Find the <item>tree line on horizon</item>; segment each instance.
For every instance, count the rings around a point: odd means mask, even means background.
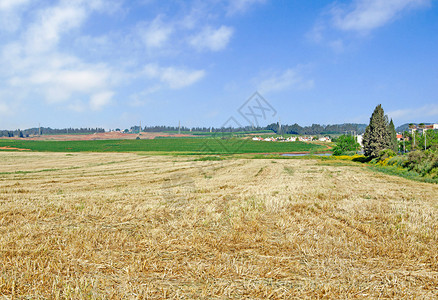
[[[271,131],[276,134],[286,134],[309,135],[339,134],[355,132],[357,134],[362,134],[365,130],[366,124],[349,123],[328,125],[313,124],[310,126],[301,126],[296,123],[292,125],[285,124],[280,126],[280,123],[273,123],[266,126],[262,126],[254,127],[250,126],[240,127],[195,127],[191,128],[183,126],[179,128],[174,126],[147,126],[141,129],[144,132],[158,132],[169,131],[194,132],[244,132],[267,131]],[[138,132],[140,128],[139,126],[130,127],[132,132]]]
[[[296,123],[292,125],[288,125],[286,124],[281,126],[277,123],[273,123],[265,127],[267,130],[271,130],[278,134],[287,134],[310,135],[339,134],[343,134],[347,133],[349,134],[353,133],[360,134],[364,133],[366,124],[347,123],[341,124],[326,125],[314,124],[310,126],[306,126],[302,127]]]
[[[73,128],[55,129],[48,127],[41,127],[39,128],[33,128],[22,130],[19,129],[15,130],[0,130],[0,137],[18,137],[22,138],[31,136],[42,135],[46,135],[69,134],[81,134],[102,133],[106,130],[102,128]]]
[[[175,132],[179,131],[184,132],[224,132],[240,132],[257,131],[261,131],[266,130],[266,127],[253,127],[249,126],[243,127],[219,127],[221,128],[215,127],[192,127],[180,126],[182,127],[174,126],[167,126],[164,125],[160,126],[146,126],[141,128],[141,132]],[[140,130],[140,126],[134,126],[130,128],[132,132],[137,132]]]
[[[147,126],[140,128],[140,126],[131,126],[130,131],[134,133],[143,132],[179,132],[216,132],[253,132],[270,131],[276,134],[318,135],[340,134],[351,133],[361,134],[365,131],[366,124],[360,124],[350,123],[327,125],[313,124],[310,126],[301,126],[296,123],[292,125],[285,124],[280,126],[280,123],[273,123],[266,126],[259,126],[255,127],[251,126],[239,127],[191,127],[191,128],[184,126]],[[22,130],[0,130],[0,137],[26,137],[38,135],[75,134],[81,134],[102,133],[106,130],[102,128],[70,128],[56,129],[48,127],[42,127],[40,128],[33,128]],[[123,132],[130,132],[126,128]],[[115,129],[118,131],[123,131],[119,129]]]

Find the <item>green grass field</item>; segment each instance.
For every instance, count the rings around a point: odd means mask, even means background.
[[[14,148],[27,149],[38,152],[144,152],[162,152],[192,154],[229,154],[252,153],[269,153],[292,152],[311,152],[328,150],[326,147],[310,143],[296,142],[283,143],[277,142],[261,142],[249,140],[235,139],[191,138],[183,139],[165,139],[143,140],[106,140],[84,141],[40,141],[18,140],[0,140],[0,147],[10,147]],[[12,151],[8,149],[1,149],[4,151]]]

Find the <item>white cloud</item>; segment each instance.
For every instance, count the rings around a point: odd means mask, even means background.
[[[103,91],[105,92],[101,92],[92,96],[90,100],[90,106],[92,110],[96,111],[100,110],[104,107],[110,104],[113,96],[115,94],[111,91]]]
[[[306,79],[302,74],[302,67],[298,67],[294,69],[288,69],[280,73],[276,73],[264,78],[261,81],[259,78],[258,90],[263,93],[274,91],[280,91],[290,89],[302,90],[305,89],[310,89],[314,87],[314,81],[311,79]]]
[[[38,71],[30,76],[29,81],[32,85],[36,85],[44,88],[48,102],[58,102],[66,100],[76,93],[83,93],[83,94],[95,92],[106,88],[108,84],[108,79],[110,75],[109,71],[105,69],[94,68],[93,66],[88,66],[83,69],[71,70],[72,69],[62,70]]]
[[[438,104],[428,104],[421,107],[412,108],[406,109],[400,109],[389,112],[388,115],[391,118],[400,122],[405,121],[410,121],[414,122],[418,121],[421,122],[425,118],[429,118],[434,117],[438,120]]]
[[[190,44],[198,50],[202,50],[207,49],[213,51],[219,51],[224,49],[228,44],[234,31],[232,27],[222,26],[217,29],[210,28],[212,27],[207,27],[202,31],[198,34],[190,39]]]
[[[160,4],[156,1],[151,11],[144,14],[143,21],[138,24],[127,22],[124,14],[138,13],[128,10],[138,4],[131,4],[125,0],[66,0],[44,1],[18,0],[0,0],[0,33],[2,38],[0,46],[0,91],[12,97],[0,99],[5,101],[0,108],[2,113],[16,106],[11,101],[23,103],[20,107],[27,108],[31,101],[45,102],[48,106],[65,107],[74,111],[99,110],[116,100],[113,96],[117,86],[126,85],[133,95],[140,95],[132,105],[139,105],[150,98],[137,91],[146,88],[135,86],[141,80],[152,89],[146,93],[152,94],[164,89],[179,89],[193,85],[207,76],[204,67],[178,67],[172,63],[192,54],[194,49],[200,51],[220,51],[228,46],[234,33],[234,29],[219,22],[229,13],[243,13],[256,5],[268,0],[191,1],[187,3],[179,1],[170,11],[167,4]],[[101,13],[112,14],[117,11],[117,15],[106,16],[102,18]],[[110,22],[119,22],[121,26],[116,25]]]
[[[35,12],[35,19],[27,24],[27,28],[11,42],[1,47],[0,58],[0,76],[3,82],[3,88],[12,94],[20,92],[23,98],[42,98],[47,102],[53,104],[60,104],[67,103],[69,109],[77,111],[84,111],[85,107],[82,100],[90,98],[90,109],[99,110],[111,101],[108,90],[112,89],[117,72],[103,64],[86,63],[76,56],[64,53],[59,43],[65,35],[79,29],[95,10],[106,11],[111,7],[112,2],[104,2],[100,0],[60,1],[57,5],[45,7]],[[72,104],[72,97],[76,101]]]
[[[150,87],[138,93],[132,94],[130,97],[130,101],[127,103],[132,107],[140,107],[144,106],[151,101],[150,95],[153,94],[161,89],[160,83]]]
[[[189,86],[193,84],[202,79],[205,75],[205,70],[192,70],[180,69],[172,67],[160,67],[155,64],[149,64],[144,68],[144,73],[147,77],[152,78],[158,79],[162,82],[166,84],[172,89],[178,89]]]
[[[354,0],[347,4],[339,2],[334,2],[326,8],[311,30],[307,33],[306,37],[312,42],[324,45],[330,48],[337,53],[343,52],[352,43],[347,35],[340,35],[340,33],[355,33],[361,36],[365,36],[377,28],[382,27],[402,16],[408,12],[417,9],[430,6],[431,0]]]
[[[205,70],[197,70],[193,71],[180,69],[176,69],[171,67],[164,69],[161,76],[162,80],[168,84],[173,89],[177,89],[192,85],[201,79],[205,76]]]
[[[30,3],[30,0],[0,0],[0,31],[9,32],[13,32],[19,29],[21,23],[20,10],[24,8],[28,4]]]
[[[241,13],[245,12],[252,6],[256,4],[263,4],[267,1],[265,0],[230,0],[229,2],[227,14],[229,15],[233,15],[237,13]]]
[[[95,88],[104,86],[107,76],[104,72],[95,71],[88,69],[84,70],[66,70],[43,72],[33,74],[30,80],[32,83],[39,84],[53,84],[62,86],[62,87],[72,91],[87,92]]]
[[[322,22],[318,22],[317,24],[313,26],[313,27],[306,35],[307,39],[311,40],[313,42],[318,43],[322,42],[324,37],[323,34],[326,27]]]
[[[16,8],[27,4],[30,3],[30,0],[0,0],[0,10],[3,11],[9,11]]]
[[[382,26],[400,16],[402,12],[426,6],[430,4],[431,0],[356,0],[350,7],[346,8],[336,4],[331,10],[331,13],[333,17],[333,25],[337,28],[346,31],[356,31],[365,33]]]
[[[170,24],[165,24],[162,20],[162,16],[157,16],[151,23],[146,26],[141,26],[139,29],[140,33],[139,33],[145,45],[149,48],[159,48],[163,46],[169,39],[173,31],[173,26]]]
[[[42,52],[50,50],[57,45],[62,34],[80,26],[83,23],[87,16],[87,12],[84,6],[72,5],[68,4],[54,7],[47,8],[40,13],[38,22],[32,25],[28,31],[26,37],[27,41],[26,50],[29,53]]]

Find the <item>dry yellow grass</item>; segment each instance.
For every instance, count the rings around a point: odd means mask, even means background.
[[[167,157],[120,154],[0,153],[0,298],[35,299],[147,299],[176,298],[296,299],[309,298],[438,298],[438,185],[420,183],[367,171],[359,166],[340,166],[323,164],[315,160],[257,160],[195,161],[189,157]]]

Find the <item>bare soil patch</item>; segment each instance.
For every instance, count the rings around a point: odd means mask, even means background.
[[[1,150],[12,150],[27,151],[31,151],[31,149],[25,149],[12,147],[6,146],[2,146],[4,147],[0,147]]]

